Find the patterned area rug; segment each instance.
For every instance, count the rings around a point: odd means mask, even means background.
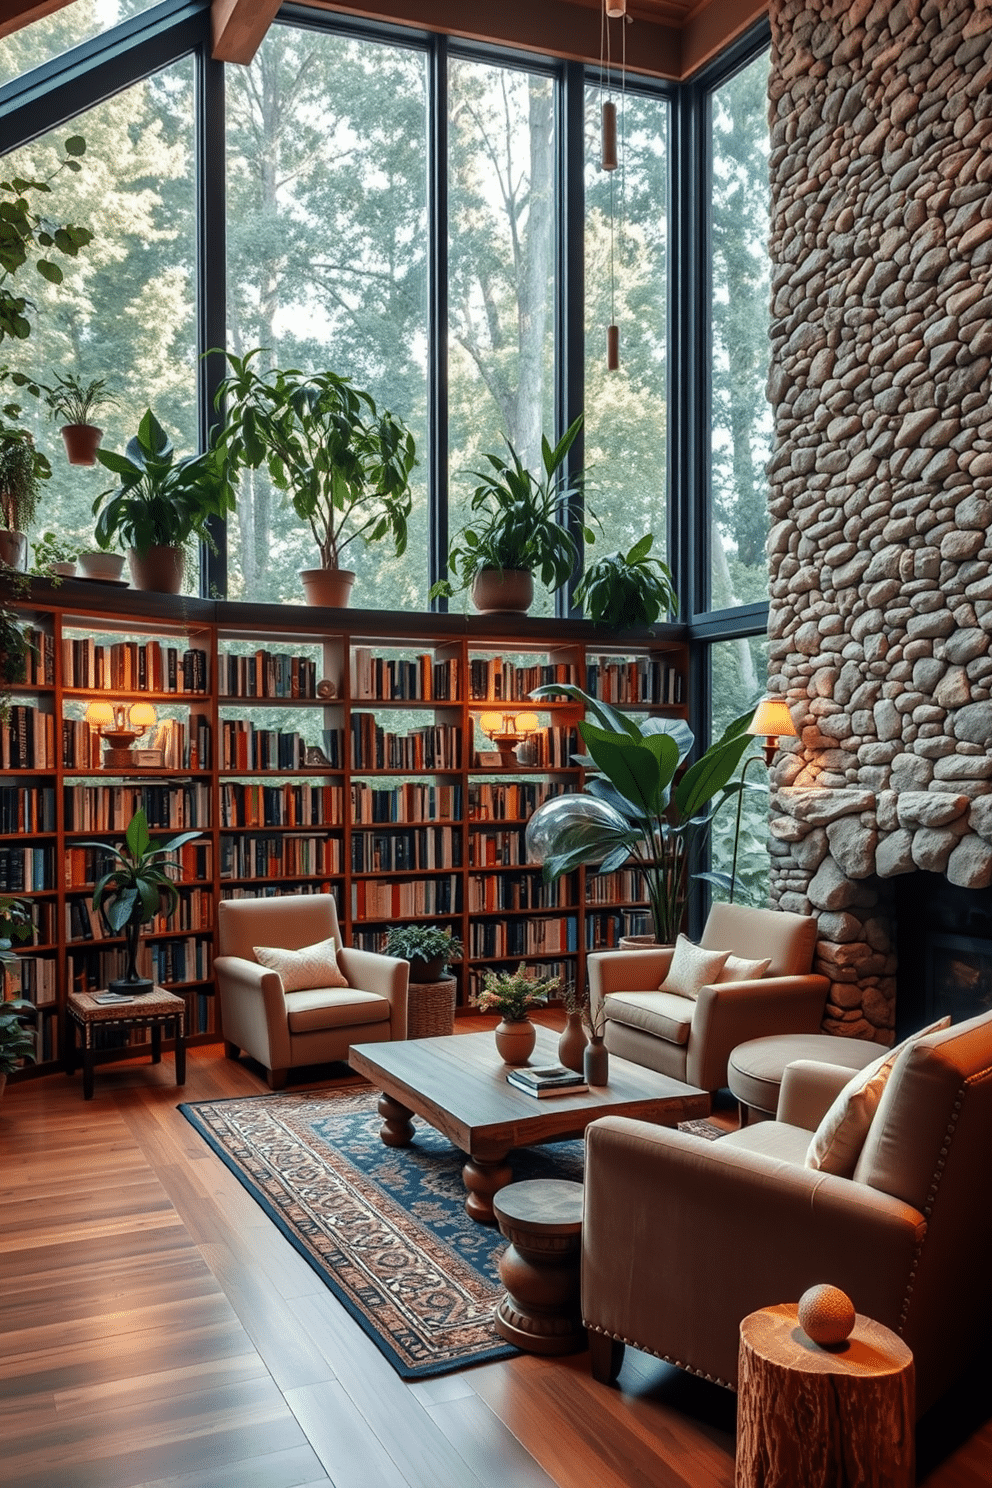
[[[364,1086],[183,1104],[179,1108],[405,1379],[425,1378],[517,1353],[495,1331],[491,1315],[502,1294],[496,1262],[506,1243],[498,1229],[477,1224],[464,1212],[463,1154],[418,1117],[415,1143],[406,1149],[387,1148],[380,1140],[376,1092]],[[510,1157],[515,1179],[559,1177],[582,1181],[583,1143],[572,1141],[518,1151]]]

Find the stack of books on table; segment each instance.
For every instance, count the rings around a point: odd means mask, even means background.
[[[506,1077],[508,1083],[535,1097],[545,1097],[561,1094],[573,1094],[586,1091],[589,1087],[581,1075],[559,1064],[545,1067],[522,1067],[512,1070]]]

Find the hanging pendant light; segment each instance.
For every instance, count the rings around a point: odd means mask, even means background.
[[[622,250],[623,226],[623,186],[622,163],[624,148],[623,121],[623,104],[625,96],[625,46],[626,0],[603,0],[601,23],[601,141],[600,168],[611,173],[609,194],[611,323],[607,329],[607,371],[619,369],[619,328],[617,324],[615,303],[616,277],[615,265],[617,232],[614,173],[621,170],[621,200],[620,245]],[[621,32],[620,90],[621,108],[618,131],[618,109],[613,97],[613,74],[611,60],[609,20],[620,20]]]

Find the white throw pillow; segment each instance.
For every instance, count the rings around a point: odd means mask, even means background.
[[[810,1143],[805,1160],[805,1167],[844,1177],[852,1176],[885,1087],[897,1059],[904,1049],[927,1035],[948,1027],[951,1021],[949,1016],[933,1023],[909,1037],[854,1075],[838,1094],[822,1119]]]
[[[347,987],[348,983],[338,966],[334,938],[329,938],[298,950],[254,946],[253,951],[259,963],[279,974],[285,992],[331,987]]]
[[[660,985],[659,990],[695,1000],[702,988],[718,981],[730,954],[723,951],[710,951],[697,946],[681,933],[677,937],[673,958],[664,981]]]
[[[771,963],[771,958],[756,960],[738,957],[730,953],[727,958],[723,970],[718,979],[718,983],[724,983],[759,979],[765,976]]]

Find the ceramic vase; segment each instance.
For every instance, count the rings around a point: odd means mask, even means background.
[[[583,1072],[586,1082],[590,1087],[608,1085],[609,1073],[609,1053],[601,1036],[591,1040],[585,1048],[583,1058]]]
[[[502,1020],[495,1029],[495,1039],[497,1051],[504,1063],[512,1065],[521,1065],[527,1062],[534,1048],[536,1041],[536,1029],[529,1019],[510,1021]]]
[[[558,1047],[558,1061],[567,1068],[582,1074],[584,1068],[583,1059],[588,1040],[583,1024],[581,1011],[568,1013],[566,1026],[560,1037]]]

